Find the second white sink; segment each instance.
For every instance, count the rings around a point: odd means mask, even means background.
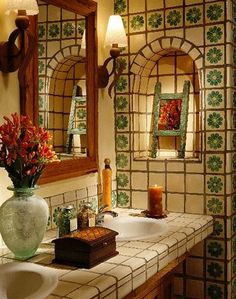
[[[104,221],[103,226],[111,229],[118,232],[120,234],[116,237],[117,241],[122,241],[141,240],[154,239],[167,230],[167,224],[161,220],[159,220],[148,218],[139,217],[125,216],[119,216],[115,218],[107,217],[106,216]]]
[[[0,265],[0,299],[42,299],[48,296],[56,286],[58,282],[58,277],[56,273],[53,269],[47,268],[36,264],[23,262],[14,262]]]

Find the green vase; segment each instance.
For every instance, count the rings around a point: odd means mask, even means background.
[[[19,188],[7,187],[14,192],[13,196],[3,203],[0,209],[0,232],[6,245],[14,254],[17,259],[25,259],[33,256],[40,244],[44,236],[46,230],[48,219],[48,205],[42,197],[34,194],[34,188]]]

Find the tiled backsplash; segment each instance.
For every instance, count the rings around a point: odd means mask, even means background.
[[[61,209],[69,205],[73,205],[76,209],[78,213],[81,205],[85,202],[91,202],[93,210],[97,213],[99,207],[103,206],[102,199],[102,185],[91,185],[91,186],[84,188],[66,192],[49,197],[44,198],[48,202],[50,216],[48,224],[48,229],[52,229],[57,227],[57,223],[58,215]],[[116,208],[117,202],[116,182],[113,182],[112,189],[112,206]]]

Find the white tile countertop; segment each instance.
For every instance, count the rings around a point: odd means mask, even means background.
[[[144,283],[152,276],[166,266],[172,261],[186,253],[195,245],[212,233],[213,229],[213,220],[212,216],[180,213],[169,213],[167,218],[160,220],[168,223],[168,230],[154,240],[117,242],[117,247],[118,255],[90,269],[81,269],[52,263],[54,256],[54,248],[52,243],[43,243],[38,250],[35,256],[27,261],[55,268],[59,275],[59,282],[57,287],[47,299],[68,298],[76,299],[81,298],[98,298],[105,298],[113,299],[122,298]],[[3,248],[0,252],[0,264],[13,261],[13,255]],[[131,213],[136,213],[141,211],[130,209],[116,209],[119,215],[127,215]],[[48,240],[55,238],[55,231],[48,231]]]

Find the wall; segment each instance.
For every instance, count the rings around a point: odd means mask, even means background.
[[[118,195],[118,205],[122,207],[133,207],[145,209],[147,205],[147,189],[149,185],[158,184],[164,186],[164,199],[167,210],[177,212],[202,213],[213,215],[215,219],[215,232],[207,241],[195,248],[187,262],[180,267],[175,284],[175,295],[187,298],[236,298],[235,263],[236,244],[235,239],[235,191],[236,185],[234,175],[235,167],[233,157],[236,148],[235,137],[233,131],[235,127],[232,123],[234,108],[232,98],[236,82],[233,81],[232,67],[235,76],[235,58],[232,62],[233,51],[231,47],[235,45],[235,24],[231,25],[233,11],[235,23],[235,4],[233,8],[230,1],[194,0],[159,1],[151,0],[114,0],[115,12],[122,15],[128,37],[128,47],[122,51],[121,59],[126,62],[126,68],[118,83],[115,102],[117,177]],[[161,80],[165,92],[174,92],[168,89],[171,78],[168,72],[173,66],[166,64],[164,68],[167,74],[166,78],[159,77],[158,62],[171,50],[180,50],[189,56],[194,63],[198,74],[200,95],[199,102],[199,155],[194,160],[190,157],[183,159],[160,157],[154,160],[144,155],[147,150],[145,143],[149,140],[150,122],[146,117],[147,133],[145,137],[145,125],[142,126],[143,107],[150,107],[154,96],[154,81]],[[175,77],[177,83],[179,74],[177,70]],[[188,79],[189,74],[185,72],[183,76]],[[185,59],[180,67],[184,69]],[[140,142],[142,136],[144,141]],[[152,107],[147,112],[152,111]]]

